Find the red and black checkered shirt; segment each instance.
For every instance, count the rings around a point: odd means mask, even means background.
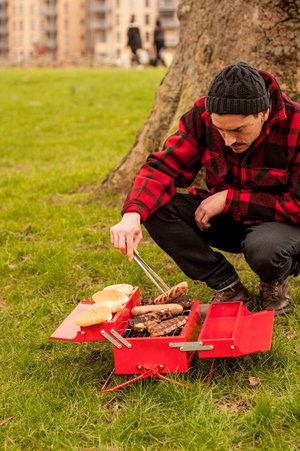
[[[129,212],[139,212],[142,222],[157,209],[168,202],[174,195],[177,187],[188,188],[202,167],[206,168],[206,182],[210,192],[193,187],[189,191],[199,198],[199,203],[211,194],[224,190],[228,190],[224,212],[230,215],[237,221],[250,224],[268,221],[285,222],[300,226],[300,104],[293,102],[282,93],[275,79],[268,73],[260,72],[270,93],[271,103],[271,110],[269,118],[265,124],[260,135],[245,153],[238,155],[225,145],[223,139],[218,131],[213,125],[206,107],[206,97],[198,98],[191,110],[184,114],[180,120],[178,131],[167,139],[162,151],[151,154],[139,172],[124,204],[122,214]]]

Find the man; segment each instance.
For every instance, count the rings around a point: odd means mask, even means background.
[[[132,62],[136,61],[139,65],[140,63],[139,57],[137,51],[137,50],[142,48],[142,45],[140,33],[139,29],[135,21],[135,17],[133,14],[130,21],[130,25],[127,31],[127,37],[128,39],[127,44],[130,48],[132,53]]]
[[[240,281],[234,268],[221,253],[215,251],[211,247],[234,253],[243,253],[250,267],[260,277],[260,301],[262,309],[275,310],[276,315],[289,311],[291,300],[288,275],[299,275],[300,254],[300,105],[293,102],[281,92],[276,80],[269,74],[259,71],[243,62],[239,62],[226,67],[215,77],[210,86],[207,97],[198,99],[191,110],[181,118],[178,132],[168,138],[162,151],[151,154],[136,177],[134,185],[125,202],[122,221],[111,229],[111,242],[132,260],[133,253],[142,238],[141,223],[143,223],[156,243],[169,254],[188,277],[205,282],[213,291],[211,301],[243,301],[248,306],[250,302],[249,293]],[[206,180],[209,192],[193,187],[188,194],[176,193],[176,187],[188,187],[203,165],[206,170]]]

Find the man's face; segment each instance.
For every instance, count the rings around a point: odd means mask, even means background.
[[[269,109],[265,111],[258,113],[257,117],[253,115],[246,116],[242,115],[227,114],[221,115],[215,113],[211,113],[211,119],[214,126],[219,132],[224,140],[226,146],[230,147],[234,152],[239,154],[245,152],[256,139],[257,139],[261,132],[263,124],[268,118],[269,114]]]

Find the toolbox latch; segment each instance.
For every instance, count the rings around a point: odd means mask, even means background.
[[[211,345],[203,345],[203,342],[183,342],[179,343],[169,343],[169,347],[174,348],[180,347],[180,351],[185,351],[183,352],[190,351],[198,351],[213,350],[215,346]]]

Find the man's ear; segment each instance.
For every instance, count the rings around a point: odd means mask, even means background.
[[[262,112],[262,118],[264,122],[268,120],[269,115],[270,111],[269,107],[268,109]]]

